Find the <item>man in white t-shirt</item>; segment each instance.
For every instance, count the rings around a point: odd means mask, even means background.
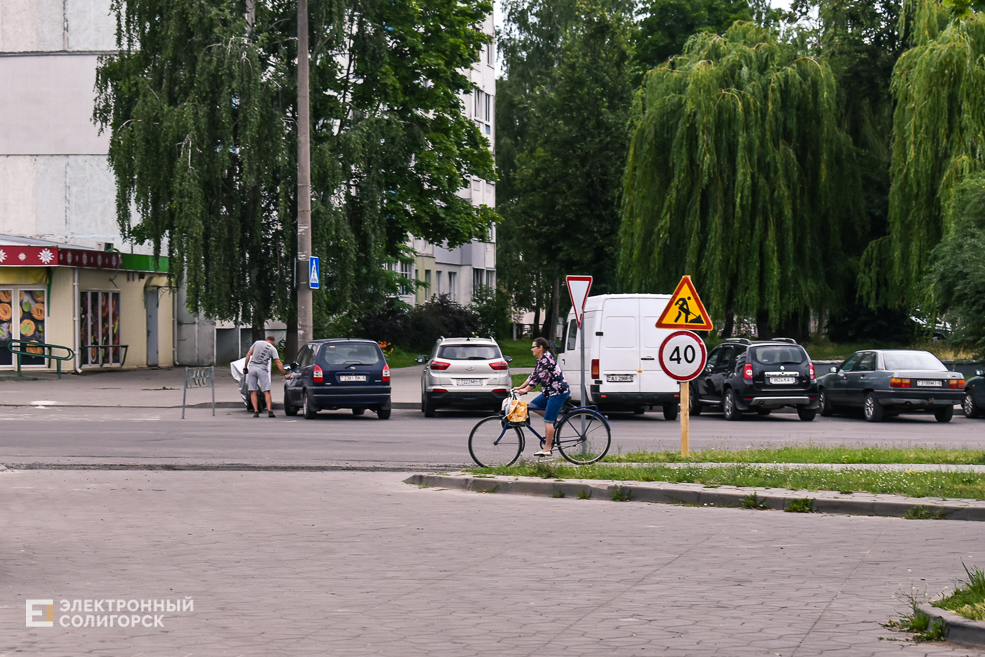
[[[272,407],[270,375],[268,366],[271,360],[275,362],[281,372],[286,375],[286,371],[281,362],[274,344],[273,336],[268,336],[263,340],[257,341],[251,347],[246,356],[248,372],[247,377],[248,388],[250,392],[255,418],[259,417],[257,402],[257,390],[264,392],[269,418],[275,417]]]

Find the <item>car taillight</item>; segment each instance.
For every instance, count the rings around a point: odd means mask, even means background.
[[[504,361],[496,361],[498,362],[493,362],[488,365],[494,370],[507,370],[510,366]]]
[[[600,372],[599,359],[592,359],[591,364],[591,378],[596,379],[600,379]]]
[[[815,369],[813,363],[809,363],[809,376],[811,381],[815,381],[816,379]]]
[[[965,379],[951,379],[950,382],[949,387],[953,389],[961,389],[965,388]]]
[[[903,378],[893,377],[890,382],[890,387],[899,388],[911,388],[911,379],[907,378]]]
[[[450,368],[450,363],[441,361],[433,360],[430,365],[431,369],[436,370],[444,370]]]
[[[753,367],[751,363],[748,363],[744,366],[743,377],[745,381],[753,381]]]
[[[382,382],[390,382],[390,369],[388,364],[385,364],[382,373]]]
[[[318,383],[322,383],[324,380],[324,374],[322,368],[317,365],[312,369],[312,374],[314,382]]]

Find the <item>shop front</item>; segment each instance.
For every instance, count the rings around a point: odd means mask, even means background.
[[[50,243],[29,243],[26,239],[0,237],[0,370],[17,368],[16,358],[9,346],[27,353],[20,355],[21,370],[56,369],[55,360],[43,356],[54,353],[42,344],[69,348],[74,354],[74,361],[62,365],[62,369],[125,368],[172,365],[172,355],[170,347],[172,341],[172,297],[166,273],[166,258],[154,263],[150,257],[91,250]]]

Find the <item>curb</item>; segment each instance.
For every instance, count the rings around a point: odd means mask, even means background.
[[[985,622],[972,620],[963,617],[947,610],[932,606],[928,603],[919,604],[917,609],[930,617],[931,622],[941,619],[944,623],[946,640],[957,645],[982,649],[985,648]]]
[[[119,404],[115,405],[103,404],[74,404],[57,402],[47,405],[42,405],[30,403],[0,403],[0,408],[37,408],[41,407],[48,408],[133,408],[156,409],[181,409],[182,405],[166,406],[152,406]],[[420,410],[420,402],[391,402],[391,408],[405,410]],[[216,409],[227,409],[232,408],[246,410],[243,402],[218,402],[214,403]],[[184,409],[212,409],[211,402],[202,402],[191,404],[185,404]],[[273,406],[274,410],[283,410],[283,404],[275,402]]]
[[[515,477],[425,474],[416,474],[406,480],[408,484],[447,488],[476,492],[611,500],[616,492],[632,501],[683,505],[740,508],[749,495],[755,494],[763,509],[784,510],[794,501],[800,501],[819,492],[779,492],[774,489],[734,488],[730,490],[698,488],[691,484],[675,484],[660,482],[648,482],[644,485],[597,480],[546,480],[528,477]],[[902,517],[917,505],[930,513],[950,520],[985,521],[985,506],[972,506],[956,503],[921,503],[918,499],[887,495],[885,500],[853,499],[847,496],[836,499],[812,496],[814,512],[830,514]]]

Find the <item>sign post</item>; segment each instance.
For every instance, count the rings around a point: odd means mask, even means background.
[[[661,345],[659,353],[660,364],[666,374],[680,382],[681,455],[686,458],[689,453],[689,415],[690,397],[689,382],[698,376],[706,366],[707,354],[704,343],[699,336],[690,331],[697,330],[709,331],[714,329],[711,318],[700,299],[689,276],[685,275],[681,279],[670,300],[655,324],[656,328],[680,329],[669,335]]]
[[[587,405],[587,389],[585,373],[585,348],[584,331],[582,327],[585,306],[593,280],[592,276],[574,276],[566,276],[566,282],[580,335],[581,405]]]

